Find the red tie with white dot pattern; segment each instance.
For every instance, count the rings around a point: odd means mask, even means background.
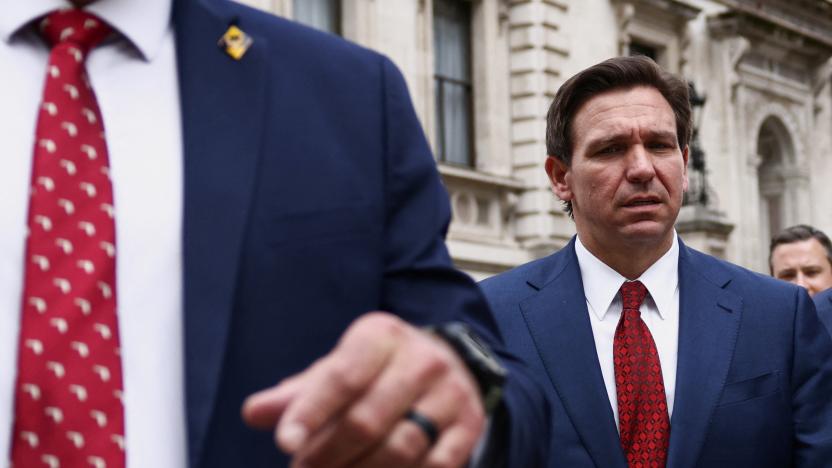
[[[84,66],[87,53],[111,33],[109,26],[82,10],[70,9],[50,13],[40,24],[41,33],[52,47],[37,126],[32,170],[21,325],[18,349],[18,371],[15,392],[15,414],[11,457],[14,467],[93,467],[124,468],[124,413],[122,401],[122,374],[116,311],[115,276],[115,233],[112,190],[103,124],[96,99],[90,86]]]
[[[623,305],[623,311],[614,336],[613,352],[619,419],[620,440],[630,468],[664,468],[666,464],[670,427],[663,377],[656,346],[649,330],[641,318],[639,308],[647,294],[647,288],[639,281],[624,282],[620,289]]]

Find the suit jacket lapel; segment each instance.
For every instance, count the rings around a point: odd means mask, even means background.
[[[597,356],[578,264],[573,242],[550,258],[552,262],[545,262],[553,268],[535,278],[530,278],[528,284],[539,291],[521,303],[521,309],[532,337],[542,359],[548,375],[581,439],[597,467],[626,467],[626,464]]]
[[[184,280],[185,368],[189,462],[191,466],[198,466],[218,387],[233,301],[243,234],[248,214],[259,151],[264,110],[266,74],[265,61],[266,40],[255,36],[253,45],[239,62],[232,59],[216,44],[234,19],[222,11],[223,4],[191,0],[176,0],[174,16],[182,111],[184,152]]]
[[[742,298],[723,288],[731,281],[731,276],[725,268],[704,255],[691,251],[680,242],[679,277],[680,299],[680,318],[675,400],[671,422],[671,437],[667,467],[682,468],[695,466],[706,435],[708,423],[721,395],[732,358],[742,313]]]

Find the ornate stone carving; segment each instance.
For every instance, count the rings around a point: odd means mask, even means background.
[[[728,81],[730,88],[730,94],[732,102],[736,102],[737,88],[741,81],[741,77],[739,73],[738,67],[746,53],[750,48],[751,42],[747,39],[740,36],[736,36],[725,40],[727,44],[728,64],[729,64],[728,75]]]
[[[764,2],[745,0],[722,0],[733,8],[708,18],[709,31],[716,38],[723,38],[740,36],[749,40],[756,50],[769,59],[785,63],[786,57],[791,65],[801,65],[806,69],[813,69],[827,60],[832,54],[832,8],[812,19],[796,15],[797,8],[792,7],[785,8],[780,0],[769,0]],[[801,3],[801,0],[796,0],[789,3]]]
[[[631,2],[618,2],[616,9],[618,24],[618,32],[619,54],[624,55],[628,53],[630,42],[630,35],[629,26],[635,14],[635,5]]]
[[[771,101],[762,96],[760,96],[755,100],[756,108],[750,108],[748,114],[750,118],[747,119],[748,125],[746,129],[746,135],[748,135],[748,148],[752,149],[751,154],[753,154],[755,159],[748,164],[754,164],[755,169],[762,162],[759,157],[760,149],[757,147],[758,143],[758,134],[764,122],[770,117],[774,117],[784,125],[793,146],[795,160],[794,163],[799,163],[803,158],[804,153],[803,142],[803,134],[798,120],[788,108],[779,102]]]
[[[656,57],[658,62],[673,72],[686,71],[684,67],[688,60],[688,51],[686,50],[690,43],[687,33],[687,23],[698,15],[701,10],[681,0],[612,0],[618,26],[618,52],[622,55],[629,54],[631,42],[643,41],[649,44],[655,44],[657,49],[661,49],[660,57]]]
[[[728,14],[757,20],[758,25],[767,24],[769,29],[773,27],[778,30],[777,35],[781,37],[802,36],[806,43],[827,48],[832,48],[832,4],[826,1],[816,0],[721,0],[721,3],[728,5],[731,9]]]
[[[525,184],[514,179],[484,174],[473,170],[445,165],[441,165],[440,170],[451,199],[453,215],[450,237],[459,239],[472,238],[510,246],[516,245],[513,233],[513,222],[519,199],[519,193],[525,188]]]

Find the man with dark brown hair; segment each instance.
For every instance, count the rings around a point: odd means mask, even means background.
[[[769,262],[771,275],[776,278],[793,283],[806,288],[810,296],[814,296],[819,293],[832,287],[832,242],[823,232],[807,225],[797,225],[784,229],[771,240]]]
[[[563,83],[548,112],[546,171],[553,189],[575,221],[577,236],[562,250],[481,283],[497,317],[508,346],[527,361],[543,382],[553,403],[549,467],[556,467],[823,467],[832,459],[832,339],[824,332],[805,290],[767,278],[686,247],[673,229],[687,185],[687,162],[691,125],[687,83],[665,72],[645,57],[620,57],[592,66]]]

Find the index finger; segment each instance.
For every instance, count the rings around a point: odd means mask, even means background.
[[[320,430],[349,404],[362,395],[386,366],[396,347],[401,335],[406,331],[403,322],[392,316],[374,313],[365,315],[348,328],[339,343],[333,351],[301,375],[304,385],[286,407],[277,427],[277,441],[281,448],[289,453],[296,453],[309,438]]]
[[[303,388],[302,374],[284,380],[277,385],[257,392],[247,397],[241,410],[241,414],[246,424],[254,428],[274,430],[276,425],[289,403]]]

